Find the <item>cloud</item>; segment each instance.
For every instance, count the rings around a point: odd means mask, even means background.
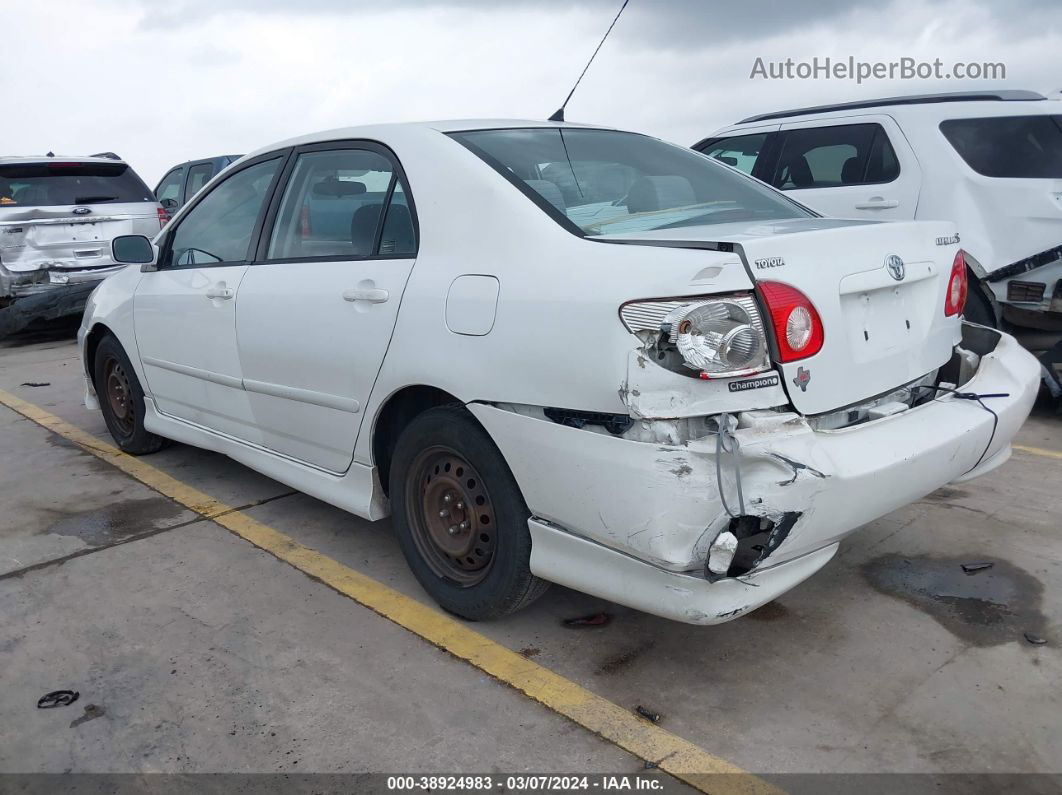
[[[5,69],[0,71],[0,94],[5,104],[4,153],[118,151],[152,184],[175,162],[213,154],[246,151],[304,132],[381,121],[466,117],[546,117],[561,103],[620,4],[613,0],[493,0],[396,0],[387,4],[357,0],[233,0],[223,3],[200,0],[101,0],[91,5],[71,0],[4,0]],[[877,2],[766,3],[762,0],[705,3],[691,0],[634,0],[569,105],[568,118],[645,131],[688,144],[739,118],[781,108],[888,95],[997,86],[1046,90],[1062,87],[1056,67],[1062,36],[1046,1],[1020,0],[1005,7],[987,0],[884,0]],[[1008,79],[991,84],[948,81],[762,81],[748,78],[756,57],[773,60],[852,56],[866,60],[921,59],[1006,62]]]

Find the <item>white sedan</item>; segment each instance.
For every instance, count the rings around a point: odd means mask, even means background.
[[[373,521],[391,514],[404,553],[419,582],[444,609],[470,619],[499,617],[530,603],[551,581],[678,621],[711,625],[739,616],[777,597],[825,565],[851,531],[944,485],[982,475],[1003,463],[1036,395],[1039,365],[1006,334],[962,322],[967,273],[952,224],[826,220],[777,191],[699,153],[633,133],[558,123],[479,121],[350,128],[286,141],[244,157],[205,187],[155,238],[123,236],[112,244],[116,261],[135,264],[105,281],[90,299],[79,336],[91,407],[100,407],[117,444],[130,454],[150,453],[170,439],[218,451],[295,488]]]

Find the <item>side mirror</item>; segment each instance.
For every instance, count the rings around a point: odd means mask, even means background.
[[[143,266],[142,270],[155,270],[156,252],[155,247],[149,239],[142,235],[122,235],[114,238],[111,242],[112,257],[115,262],[123,264],[139,264]]]
[[[178,204],[177,200],[170,198],[165,198],[160,201],[161,206],[168,211],[172,211],[178,209]]]

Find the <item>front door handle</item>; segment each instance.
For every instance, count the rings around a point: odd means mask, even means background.
[[[389,291],[379,288],[362,288],[360,289],[350,289],[343,292],[342,296],[345,301],[352,302],[362,301],[370,303],[385,303],[389,298]]]
[[[861,210],[868,210],[891,209],[899,206],[898,200],[887,200],[881,197],[873,197],[867,202],[856,204],[854,208]]]
[[[205,291],[205,296],[210,299],[215,299],[228,300],[234,297],[235,291],[231,288],[227,288],[223,282],[214,285]]]

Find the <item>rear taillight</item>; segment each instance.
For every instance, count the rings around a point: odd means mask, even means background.
[[[157,209],[158,220],[160,224],[160,229],[166,225],[170,217],[166,209],[165,209],[160,206]]]
[[[952,266],[945,297],[944,316],[952,316],[961,314],[964,308],[968,292],[968,284],[967,271],[964,256],[964,252],[960,249],[956,254]]]
[[[780,362],[791,362],[809,357],[817,353],[822,347],[824,339],[824,328],[820,317],[810,300],[796,288],[779,282],[761,281],[758,285],[771,318]]]

